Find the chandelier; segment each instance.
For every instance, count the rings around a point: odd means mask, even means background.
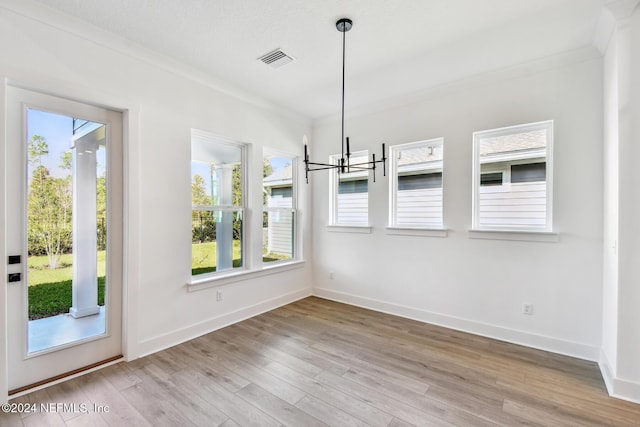
[[[386,176],[386,163],[385,144],[382,142],[382,156],[377,160],[374,152],[372,158],[368,162],[351,163],[350,159],[352,154],[350,150],[349,137],[344,137],[344,110],[345,88],[345,57],[346,33],[352,28],[353,24],[351,20],[347,18],[341,18],[336,23],[336,27],[338,31],[342,32],[343,37],[342,50],[342,78],[341,133],[341,157],[337,159],[337,163],[322,163],[310,161],[308,151],[306,139],[304,145],[305,176],[307,183],[309,182],[308,173],[319,170],[336,170],[337,173],[349,173],[353,171],[372,170],[373,177],[373,181],[376,182],[376,168],[378,163],[382,163],[383,172],[383,176]]]

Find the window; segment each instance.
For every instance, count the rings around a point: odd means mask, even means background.
[[[331,211],[330,220],[332,225],[363,226],[368,226],[368,179],[369,175],[368,170],[358,170],[353,166],[350,171],[345,171],[344,173],[334,172],[330,173],[331,179]],[[367,151],[360,151],[351,155],[350,162],[353,165],[360,163],[364,163],[369,160]],[[331,164],[337,164],[340,159],[340,155],[335,155],[330,158]]]
[[[503,172],[484,172],[486,173],[481,173],[480,178],[480,186],[494,186],[496,185],[501,186],[503,183]]]
[[[272,263],[296,258],[296,199],[295,182],[296,162],[294,157],[271,154],[266,149],[263,159],[263,232],[262,237],[263,263]]]
[[[243,268],[244,264],[245,233],[243,221],[245,214],[245,145],[236,143],[201,132],[192,131],[192,150],[191,175],[192,197],[192,276]]]
[[[541,162],[539,163],[519,164],[511,165],[511,183],[537,182],[544,182],[546,179],[546,162]]]
[[[431,140],[403,144],[390,147],[390,169],[391,173],[390,188],[390,227],[428,228],[443,228],[443,183],[442,179],[443,165],[443,138],[438,138]]]
[[[474,207],[473,228],[480,230],[552,231],[552,181],[551,176],[553,128],[553,121],[535,123],[474,133]]]

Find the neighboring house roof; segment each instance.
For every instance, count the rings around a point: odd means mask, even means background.
[[[272,174],[268,176],[263,179],[263,186],[267,187],[287,185],[291,185],[293,176],[293,168],[291,163],[283,168],[276,170]]]
[[[511,134],[491,137],[481,138],[480,143],[480,156],[489,156],[494,154],[545,148],[546,146],[546,130],[540,129],[534,131]]]

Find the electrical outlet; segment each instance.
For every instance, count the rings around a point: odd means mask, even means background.
[[[329,272],[329,279],[332,280],[334,279],[334,274],[333,272]]]
[[[524,303],[522,306],[522,313],[526,315],[533,315],[533,304],[528,303]]]
[[[216,300],[219,302],[223,300],[223,295],[221,290],[217,290],[216,295]]]

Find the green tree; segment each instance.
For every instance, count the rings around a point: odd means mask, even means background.
[[[195,174],[193,177],[191,186],[192,192],[192,205],[210,205],[211,201],[210,197],[206,194],[206,186],[204,178],[200,174]]]
[[[212,214],[210,211],[194,210],[192,213],[192,242],[201,243],[207,241],[213,241],[215,238],[215,224],[213,220]],[[200,174],[195,174],[192,179],[192,205],[211,205],[211,197],[206,194],[206,186],[204,178]]]
[[[48,154],[48,145],[45,138],[39,135],[33,135],[28,144],[28,159],[30,164],[37,165],[41,165],[41,160],[42,156]]]
[[[71,179],[69,175],[65,178],[58,178],[51,176],[49,171],[42,163],[42,157],[48,153],[48,145],[46,139],[39,135],[33,135],[28,144],[29,164],[37,165],[33,171],[29,185],[28,198],[28,237],[29,253],[46,253],[49,263],[49,268],[53,269],[57,268],[61,255],[72,248],[72,204]]]
[[[61,154],[61,159],[60,168],[64,170],[71,171],[72,167],[72,154],[71,150],[67,150]]]
[[[269,176],[273,173],[273,168],[269,159],[264,158],[263,163],[263,179]],[[268,202],[269,192],[266,187],[263,186],[263,206],[267,206]],[[263,211],[263,227],[268,227],[268,213],[265,211]]]
[[[52,177],[45,166],[38,166],[33,172],[28,194],[28,231],[29,253],[43,252],[47,255],[50,269],[58,268],[60,256],[71,249],[72,243],[72,196],[68,179]]]
[[[107,193],[106,184],[106,171],[102,175],[97,178],[96,187],[96,211],[97,215],[98,250],[106,250],[106,191]]]

